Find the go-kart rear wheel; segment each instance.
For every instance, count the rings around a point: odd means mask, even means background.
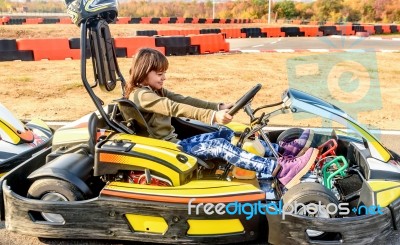
[[[303,132],[304,130],[300,128],[289,128],[281,133],[278,137],[276,141],[278,143],[281,141],[285,142],[289,142],[299,138]]]
[[[338,214],[338,208],[339,202],[334,194],[329,190],[322,185],[318,183],[310,182],[306,182],[296,185],[291,188],[283,195],[282,200],[286,208],[286,211],[297,206],[297,210],[293,210],[294,214],[307,216],[311,217],[326,218],[335,218]],[[314,240],[327,240],[332,239],[338,234],[321,231],[308,229],[306,231],[309,237]],[[329,208],[332,204],[336,208]],[[314,205],[308,205],[310,204],[316,204]]]
[[[30,198],[39,199],[45,201],[77,201],[85,199],[82,192],[74,185],[66,181],[58,179],[48,178],[36,180],[31,186],[28,191],[27,197]],[[42,212],[41,215],[46,221],[58,223],[62,223],[64,220],[61,215],[54,213],[48,213]]]

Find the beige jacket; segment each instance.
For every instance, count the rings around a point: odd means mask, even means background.
[[[185,117],[211,124],[219,105],[218,103],[207,102],[202,100],[174,93],[164,88],[160,91],[155,91],[147,86],[136,89],[132,94],[130,99],[136,104],[143,115],[155,138],[162,139],[174,142],[178,141],[177,136],[174,132],[175,130],[171,123],[171,117]]]

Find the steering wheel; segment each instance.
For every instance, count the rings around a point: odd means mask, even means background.
[[[238,100],[234,105],[227,113],[232,116],[234,115],[250,101],[257,93],[261,88],[263,86],[260,84],[258,84],[251,89]]]

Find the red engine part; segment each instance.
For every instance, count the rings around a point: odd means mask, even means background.
[[[146,185],[161,186],[172,186],[170,182],[167,181],[160,177],[153,175],[151,175],[151,178],[150,183],[147,183],[147,181],[146,176],[144,171],[129,171],[128,176],[128,182],[131,183]]]
[[[319,151],[319,153],[316,159],[316,161],[314,165],[310,168],[310,170],[314,170],[316,166],[322,169],[322,167],[326,161],[325,157],[326,158],[329,156],[336,156],[337,142],[335,139],[331,139],[329,140],[317,147],[317,148]]]

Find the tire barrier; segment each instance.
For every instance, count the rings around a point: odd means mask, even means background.
[[[156,37],[155,40],[156,47],[164,47],[165,49],[165,55],[169,56],[173,55],[175,56],[194,55],[199,54],[199,46],[195,45],[191,45],[189,37],[176,36],[174,37]]]
[[[262,28],[261,31],[263,33],[265,33],[266,37],[285,37],[285,32],[283,32],[281,31],[281,27],[264,27],[266,28]]]
[[[318,37],[323,36],[323,33],[320,31],[319,30],[318,26],[300,26],[299,28],[300,32],[303,32],[305,37]]]
[[[163,47],[156,47],[155,41],[155,37],[147,37],[141,36],[143,37],[138,36],[140,37],[134,37],[118,38],[114,38],[114,43],[116,48],[125,48],[126,50],[126,57],[130,58],[141,48],[145,47],[157,49],[163,53],[165,53],[165,48]]]
[[[300,32],[300,28],[298,27],[281,27],[281,32],[284,32],[286,37],[296,37],[305,36],[305,33],[304,32]]]
[[[221,30],[219,29],[200,29],[200,34],[204,34],[215,33],[221,33]]]
[[[245,33],[246,37],[245,35],[246,38],[261,37],[266,37],[265,33],[263,33],[261,32],[261,28],[241,28],[241,33]]]
[[[332,25],[330,26],[320,26],[319,28],[319,32],[320,30],[323,34],[323,36],[336,35],[341,35],[341,31],[338,31],[336,26]]]
[[[213,34],[191,35],[190,37],[190,41],[191,45],[195,46],[199,46],[199,53],[202,54],[214,53],[225,52],[229,52],[229,43],[226,42],[224,36],[220,33],[218,34]]]
[[[29,50],[33,52],[33,60],[37,61],[42,59],[53,60],[63,60],[68,58],[73,59],[80,59],[80,50],[72,49],[70,47],[69,40],[65,38],[56,38],[52,39],[16,39],[17,45],[17,50]]]
[[[17,60],[28,61],[32,61],[33,59],[33,55],[32,51],[21,51],[17,50],[17,43],[15,39],[4,39],[0,40],[0,61],[10,61]]]

